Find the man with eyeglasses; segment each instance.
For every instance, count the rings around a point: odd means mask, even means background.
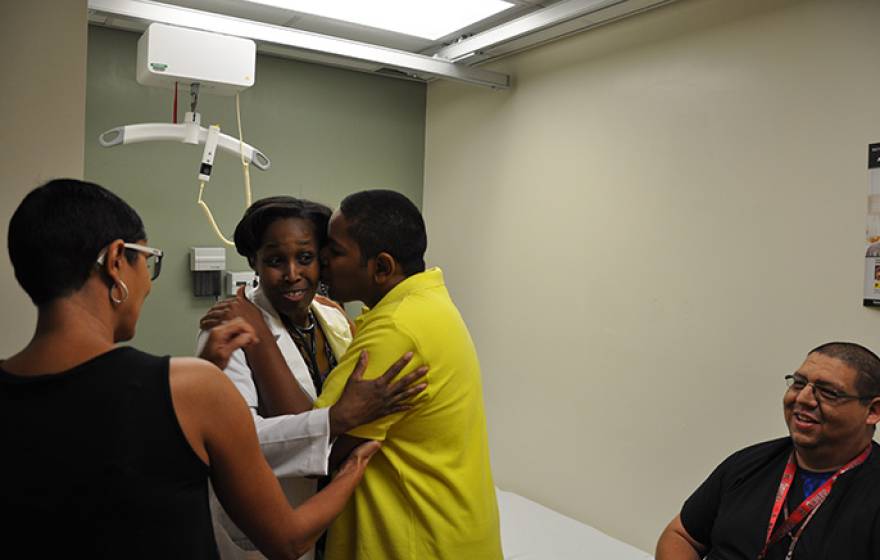
[[[831,342],[813,349],[797,371],[785,377],[787,387],[783,399],[784,416],[790,436],[751,446],[728,457],[685,502],[679,515],[666,527],[657,544],[656,560],[732,559],[753,560],[880,560],[880,446],[872,440],[880,415],[880,358],[868,349],[853,343]]]

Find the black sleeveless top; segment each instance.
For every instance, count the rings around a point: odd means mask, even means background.
[[[0,369],[0,558],[54,558],[75,557],[127,559],[218,559],[211,523],[207,487],[208,467],[199,459],[186,440],[173,409],[169,378],[169,357],[157,357],[124,346],[107,352],[64,373],[29,377],[13,375]]]

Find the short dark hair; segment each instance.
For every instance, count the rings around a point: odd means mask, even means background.
[[[860,345],[849,342],[828,342],[813,349],[808,354],[817,353],[839,360],[856,371],[857,375],[855,386],[858,394],[865,399],[880,396],[880,358],[875,353]]]
[[[237,252],[248,259],[249,264],[254,267],[256,254],[263,242],[263,238],[266,230],[275,220],[291,218],[302,219],[312,224],[319,249],[326,243],[328,224],[332,212],[329,207],[322,204],[289,196],[276,196],[261,199],[253,203],[247,210],[234,231],[234,241]]]
[[[135,210],[118,196],[96,184],[73,179],[56,179],[32,190],[17,207],[10,221],[8,231],[8,251],[18,282],[37,306],[77,292],[84,284],[94,269],[99,252],[113,241],[119,239],[131,243],[147,239],[143,223]],[[127,257],[132,263],[137,257],[136,253],[126,250]]]
[[[388,253],[399,263],[406,276],[425,271],[424,255],[427,248],[427,238],[424,220],[418,208],[406,197],[398,192],[387,190],[368,190],[349,195],[340,203],[340,210],[349,224],[348,233],[358,245],[364,263],[382,252]]]

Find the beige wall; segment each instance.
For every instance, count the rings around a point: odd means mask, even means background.
[[[430,235],[429,261],[445,268],[450,288],[472,330],[484,366],[485,392],[496,482],[646,550],[653,550],[656,538],[682,501],[725,455],[750,443],[785,434],[781,414],[782,376],[797,367],[808,348],[831,339],[856,340],[880,351],[880,311],[861,308],[867,178],[867,143],[880,141],[880,32],[880,1],[681,0],[664,8],[513,57],[491,66],[515,76],[512,91],[494,92],[449,82],[433,82],[428,92],[424,207]]]
[[[55,177],[82,177],[84,147],[87,13],[86,0],[42,0],[38,2],[17,2],[4,5],[0,19],[0,51],[3,55],[3,81],[0,90],[0,184],[0,215],[2,251],[0,257],[0,290],[3,294],[3,312],[0,316],[0,357],[6,356],[22,347],[32,335],[36,314],[30,301],[15,280],[6,247],[7,228],[10,216],[25,194],[40,183]]]

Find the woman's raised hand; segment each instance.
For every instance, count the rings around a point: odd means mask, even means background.
[[[271,334],[266,324],[261,310],[244,295],[244,286],[240,286],[235,297],[220,301],[213,305],[200,321],[200,329],[209,330],[237,317],[242,319],[251,325],[255,330],[258,336],[271,338]]]

